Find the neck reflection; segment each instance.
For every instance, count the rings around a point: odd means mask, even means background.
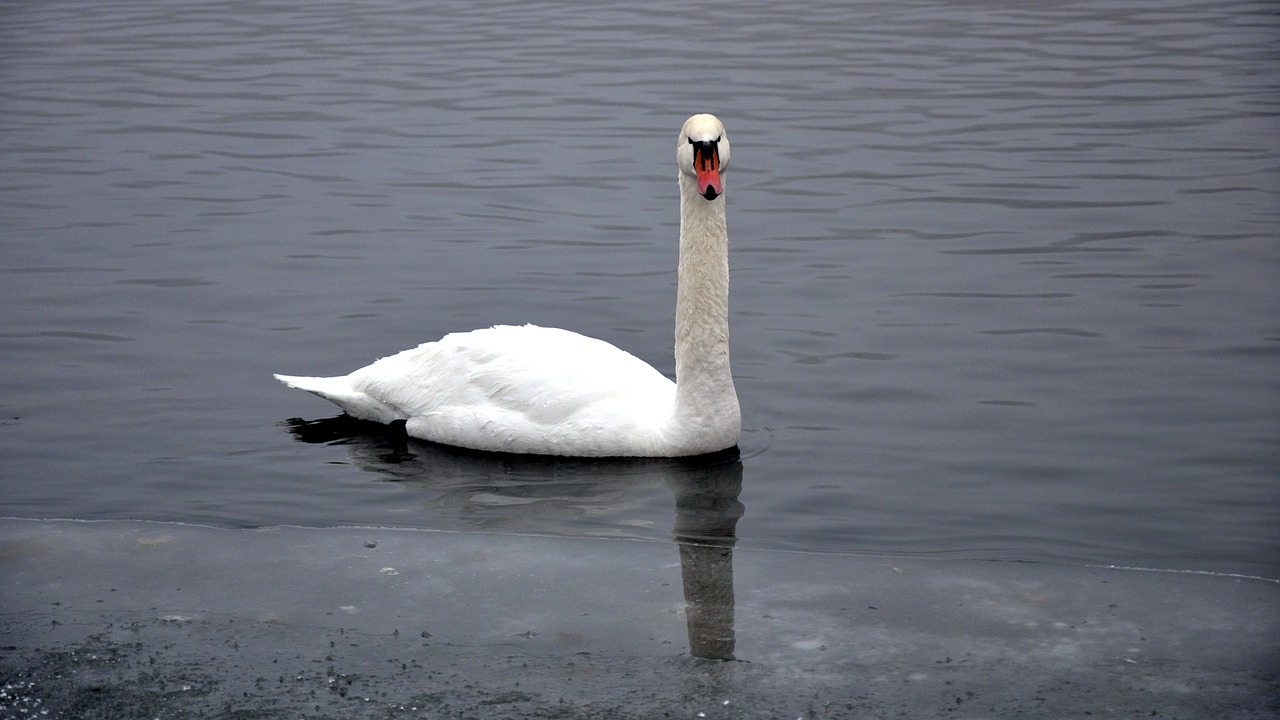
[[[735,448],[730,458],[721,453],[706,459],[707,465],[699,467],[698,460],[690,460],[688,471],[673,475],[671,483],[676,503],[676,513],[673,534],[678,543],[690,652],[695,657],[720,660],[734,660],[735,641],[734,618],[735,608],[732,555],[737,521],[744,513],[744,506],[738,499],[741,490],[743,467]]]

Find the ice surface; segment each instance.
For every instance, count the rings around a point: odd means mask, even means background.
[[[3,520],[0,524],[4,650],[0,717],[33,707],[70,716],[122,712],[205,714],[252,708],[266,716],[385,717],[417,711],[427,717],[712,717],[1014,716],[1129,715],[1221,718],[1275,716],[1279,628],[1276,583],[1245,578],[1051,565],[747,551],[710,537],[683,543],[401,530],[276,528],[231,530],[154,523]]]

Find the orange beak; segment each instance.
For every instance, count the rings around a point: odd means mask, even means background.
[[[697,175],[698,194],[709,200],[713,200],[724,191],[720,174],[720,163],[717,144],[714,140],[705,142],[693,142],[694,154],[694,165]]]

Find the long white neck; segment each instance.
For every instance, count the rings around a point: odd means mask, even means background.
[[[705,443],[711,451],[736,443],[741,425],[739,408],[730,368],[728,333],[728,298],[729,282],[728,243],[724,194],[710,202],[697,194],[694,179],[682,173],[679,177],[681,196],[680,245],[675,329],[676,403],[673,430],[698,448]]]

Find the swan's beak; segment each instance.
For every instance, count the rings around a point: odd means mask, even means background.
[[[698,193],[710,201],[724,192],[720,173],[720,164],[717,141],[692,142],[694,150],[694,166],[697,176]]]

